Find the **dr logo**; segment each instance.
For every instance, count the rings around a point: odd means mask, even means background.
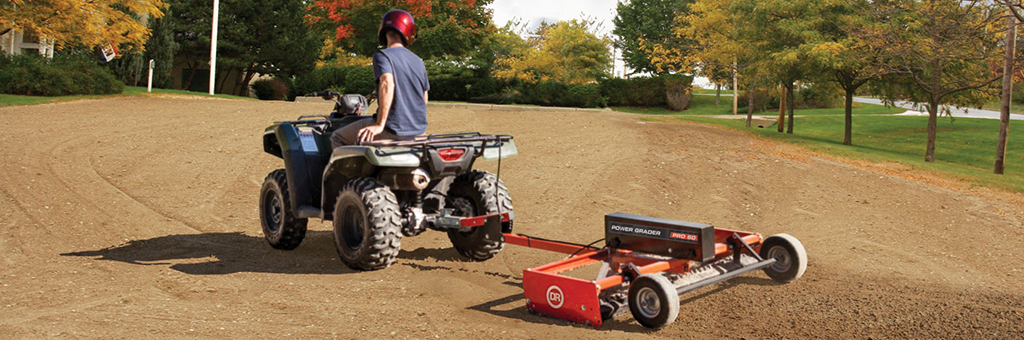
[[[564,295],[562,291],[558,286],[552,285],[547,289],[546,296],[547,301],[550,307],[555,309],[559,309],[563,305],[564,301]]]

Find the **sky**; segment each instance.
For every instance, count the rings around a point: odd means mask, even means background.
[[[600,33],[611,34],[611,30],[614,26],[612,22],[618,0],[494,0],[489,7],[493,10],[493,19],[495,24],[500,27],[510,20],[516,18],[529,23],[528,28],[536,28],[542,21],[555,22],[564,20],[579,19],[583,17],[595,19],[602,29]]]
[[[615,15],[618,0],[494,0],[489,6],[493,11],[493,20],[496,26],[503,27],[508,21],[517,19],[527,24],[528,31],[538,27],[541,22],[556,22],[566,20],[586,18],[594,20],[598,27],[598,35],[610,35],[614,25],[612,21]],[[615,74],[620,75],[624,66],[617,53],[616,58]]]

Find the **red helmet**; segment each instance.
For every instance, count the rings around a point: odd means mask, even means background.
[[[390,29],[396,30],[401,34],[403,45],[408,46],[416,40],[416,26],[412,16],[407,12],[403,10],[391,10],[384,15],[378,32],[380,45],[387,45],[386,32]]]

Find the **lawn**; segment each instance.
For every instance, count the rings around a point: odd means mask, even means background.
[[[687,113],[643,118],[649,120],[680,120],[712,124],[750,133],[757,136],[803,146],[809,149],[837,156],[874,162],[897,162],[921,171],[941,174],[977,185],[1003,189],[1015,192],[1024,192],[1024,152],[1014,150],[1013,143],[1007,148],[1005,176],[992,174],[999,121],[990,119],[958,118],[954,121],[939,119],[935,155],[936,161],[931,163],[923,162],[927,133],[927,117],[895,116],[884,116],[876,115],[892,109],[870,104],[862,104],[862,108],[856,110],[853,122],[853,146],[843,146],[844,119],[841,108],[831,109],[799,110],[794,113],[800,117],[795,119],[794,134],[777,133],[775,129],[746,128],[744,120],[703,117]],[[704,112],[709,109],[695,105],[694,110]]]
[[[698,116],[723,115],[732,115],[732,104],[731,100],[723,99],[719,105],[715,105],[715,96],[695,96],[691,98],[690,108],[684,111],[680,112],[671,111],[664,108],[650,108],[616,107],[612,108],[618,111],[650,115],[675,115]],[[891,114],[902,113],[906,109],[896,108],[887,108],[881,105],[877,105],[854,103],[854,114],[859,115],[882,114]],[[796,110],[793,114],[806,116],[813,115],[844,115],[843,109],[830,108],[832,109],[814,109]],[[776,108],[769,111],[758,112],[754,115],[766,115],[777,116],[778,112]],[[742,106],[739,110],[739,115],[746,115],[746,108]]]
[[[209,96],[206,92],[195,92],[183,90],[163,89],[153,89],[152,93],[147,92],[146,87],[126,86],[124,90],[121,94],[104,95],[83,95],[61,96],[48,97],[42,96],[31,96],[4,94],[0,94],[0,106],[29,105],[78,100],[85,99],[103,98],[117,96],[144,96],[156,94],[173,94],[182,95]],[[221,94],[217,94],[212,97],[218,98],[239,99],[250,99],[250,98]]]

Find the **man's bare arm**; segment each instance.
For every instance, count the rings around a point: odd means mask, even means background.
[[[376,124],[366,127],[359,131],[357,139],[361,142],[371,141],[384,130],[390,109],[393,103],[395,85],[392,73],[385,73],[379,78],[378,101],[379,106],[377,116]]]

